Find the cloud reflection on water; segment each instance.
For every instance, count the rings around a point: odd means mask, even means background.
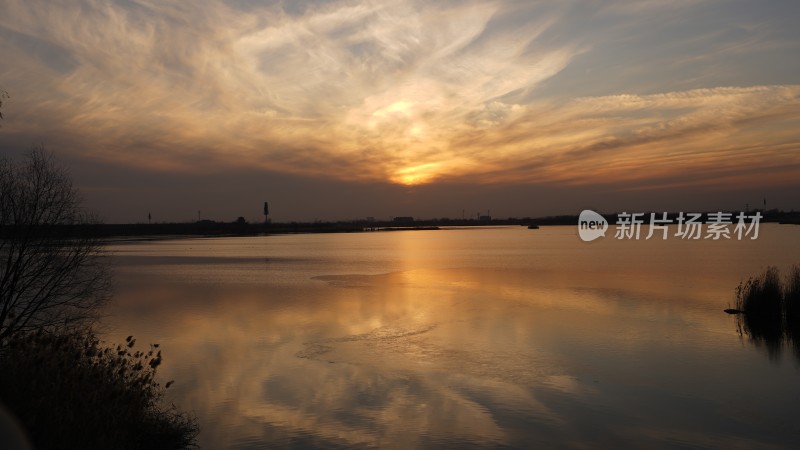
[[[522,321],[509,327],[495,312],[480,317],[455,318],[454,309],[476,299],[458,298],[457,290],[423,289],[425,293],[401,288],[403,274],[374,277],[372,286],[350,289],[324,286],[310,290],[320,297],[287,305],[270,301],[281,294],[203,288],[194,290],[191,304],[203,312],[194,314],[172,299],[186,298],[186,288],[152,287],[130,295],[158,304],[160,321],[152,324],[148,306],[131,298],[120,300],[116,316],[125,317],[125,330],[152,328],[171,344],[165,351],[164,371],[177,380],[173,394],[215,424],[216,429],[236,430],[235,436],[258,436],[262,427],[286,429],[287,436],[306,436],[318,445],[414,446],[427,444],[421,441],[409,442],[410,438],[475,443],[503,442],[505,433],[492,411],[470,397],[469,392],[491,392],[496,402],[506,398],[517,412],[525,410],[550,424],[564,421],[538,401],[526,385],[549,380],[552,390],[568,384],[554,369],[553,358],[524,344],[531,341]],[[506,341],[509,349],[493,350],[490,343]],[[308,351],[325,345],[326,352]]]
[[[544,256],[528,261],[522,253],[507,266],[502,255],[512,253],[516,240],[503,241],[513,230],[475,232],[497,234],[489,249],[476,249],[482,260],[436,246],[453,238],[460,249],[474,249],[467,231],[350,237],[304,237],[267,240],[278,263],[272,264],[258,258],[213,261],[200,257],[194,265],[180,259],[161,265],[158,259],[119,267],[121,286],[107,321],[109,341],[119,341],[132,333],[142,342],[161,342],[164,354],[160,377],[177,380],[169,395],[180,407],[196,411],[202,427],[200,439],[204,448],[357,447],[405,448],[558,445],[570,447],[631,445],[662,447],[677,443],[723,448],[734,442],[750,442],[752,446],[787,445],[797,436],[785,433],[795,412],[796,373],[761,364],[761,356],[740,345],[729,318],[719,312],[726,299],[718,297],[740,268],[721,246],[703,254],[717,255],[734,266],[707,266],[703,258],[689,258],[684,247],[642,242],[611,254],[612,245],[543,248]],[[358,269],[350,265],[375,239],[391,247],[369,255],[391,253],[399,269],[374,275],[387,265],[379,257]],[[301,249],[311,255],[299,265],[284,257],[283,246],[307,241]],[[221,255],[216,246],[252,243],[248,241],[209,240],[201,243]],[[326,260],[329,251],[345,254],[342,265]],[[447,267],[429,259],[445,254],[450,258]],[[601,262],[589,252],[611,255]],[[169,245],[198,247],[200,241]],[[571,238],[548,237],[557,243]],[[657,260],[647,245],[659,251]]]
[[[165,349],[164,377],[177,380],[172,396],[196,412],[206,426],[200,437],[207,447],[257,448],[263,440],[286,445],[297,440],[311,446],[374,446],[402,448],[437,445],[520,445],[530,438],[530,427],[559,437],[571,419],[564,403],[591,404],[597,390],[598,369],[590,367],[576,372],[569,348],[598,338],[597,350],[634,351],[647,345],[639,321],[651,315],[599,296],[602,291],[584,292],[570,297],[554,289],[531,290],[522,279],[515,280],[519,288],[497,289],[498,285],[510,285],[512,274],[479,274],[464,269],[354,277],[334,277],[323,280],[301,293],[272,288],[268,291],[200,286],[152,286],[128,293],[118,301],[116,316],[125,318],[114,327],[120,333],[148,334],[170,344]],[[607,330],[616,327],[621,317],[634,323],[610,339]],[[558,327],[569,327],[572,342],[559,341]],[[325,352],[308,351],[322,345]]]

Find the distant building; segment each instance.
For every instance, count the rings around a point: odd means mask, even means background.
[[[393,218],[393,222],[398,223],[410,223],[414,221],[414,218],[410,216],[399,216]]]
[[[481,215],[480,217],[479,215],[479,220],[483,222],[488,222],[492,221],[492,217],[489,215]]]

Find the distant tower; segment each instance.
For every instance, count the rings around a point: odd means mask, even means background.
[[[265,216],[265,223],[268,223],[269,221],[269,213],[268,202],[265,201],[264,203],[263,212]]]
[[[151,223],[151,219],[152,219],[151,213],[148,213],[148,221],[149,225]]]

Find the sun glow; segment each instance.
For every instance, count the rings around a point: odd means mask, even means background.
[[[410,115],[411,109],[414,105],[414,103],[406,100],[402,100],[394,103],[384,108],[378,110],[373,113],[373,116],[382,118],[386,118],[390,117],[394,114],[400,114],[408,116]]]
[[[441,174],[441,163],[428,163],[425,164],[409,167],[397,170],[391,178],[393,182],[409,186],[428,183]]]

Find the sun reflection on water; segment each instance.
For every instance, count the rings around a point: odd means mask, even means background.
[[[766,412],[779,430],[798,408],[781,400],[799,393],[792,368],[776,373],[744,348],[723,312],[725,288],[738,276],[738,269],[719,276],[699,273],[694,267],[664,265],[665,258],[637,260],[626,274],[618,271],[614,261],[598,266],[581,260],[601,246],[538,250],[549,238],[569,242],[570,235],[533,235],[528,229],[363,234],[359,235],[251,241],[244,260],[228,260],[237,241],[215,240],[190,244],[205,246],[196,264],[150,256],[136,261],[136,250],[147,254],[148,246],[130,247],[119,270],[122,283],[107,322],[109,340],[118,340],[127,335],[162,344],[165,359],[159,376],[176,380],[169,399],[196,413],[203,427],[200,438],[204,448],[259,448],[267,446],[420,448],[506,445],[523,449],[532,442],[580,447],[595,442],[652,444],[671,432],[693,437],[690,442],[727,442],[730,432],[757,443],[756,434],[719,406],[734,402],[772,402],[782,414]],[[526,253],[547,252],[547,265],[528,257]],[[752,384],[764,376],[773,381],[769,386]],[[264,264],[262,252],[269,252],[275,263]],[[338,265],[329,262],[339,251],[344,261]],[[348,258],[365,261],[358,271]],[[627,248],[627,258],[636,260],[638,252]],[[777,434],[779,442],[791,442],[791,436]],[[693,290],[705,280],[706,289]],[[564,271],[571,261],[575,271]]]

